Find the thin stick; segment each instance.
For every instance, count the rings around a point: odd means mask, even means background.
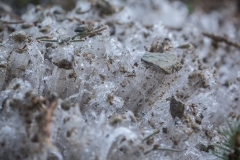
[[[181,152],[185,150],[184,148],[184,150],[180,150],[176,149],[168,148],[156,147],[158,148],[153,147],[153,148],[148,150],[143,153],[146,154],[147,154],[151,152],[151,151],[158,150],[163,150],[177,152]]]
[[[71,38],[73,40],[78,36],[84,35],[86,32],[81,32],[77,34]]]
[[[58,42],[58,40],[53,40],[45,39],[41,39],[38,41],[47,42]],[[68,42],[81,42],[86,40],[82,40],[80,39],[78,40],[71,40]]]
[[[14,22],[2,21],[4,24],[18,24],[26,22],[24,21],[18,21]]]
[[[125,77],[135,77],[136,75],[136,73],[129,72]]]
[[[85,37],[93,35],[106,29],[106,27],[102,27],[104,28],[97,29],[90,32],[85,33],[87,32],[82,32],[77,34],[70,39],[74,40],[77,36],[81,37],[79,39],[85,38]]]
[[[22,50],[23,50],[27,47],[27,43],[23,46]],[[29,39],[28,43],[32,42],[32,39]]]
[[[73,20],[77,20],[75,21],[81,22],[81,20],[75,17],[71,17],[73,18],[67,18],[72,21]]]
[[[43,39],[43,38],[48,39],[52,39],[54,37],[50,36],[40,36],[42,37],[37,37],[36,40]]]
[[[27,44],[25,44],[22,48],[21,50],[24,50],[27,46]]]
[[[155,130],[154,132],[142,139],[142,142],[148,139],[154,135],[159,133],[160,131],[160,129]]]
[[[78,40],[70,40],[70,42],[81,42],[86,40],[82,40],[80,39]]]
[[[46,39],[41,39],[38,41],[47,42],[58,42],[58,40],[54,40]]]
[[[108,69],[109,71],[110,69],[110,63],[106,62]]]
[[[76,42],[85,41],[81,39],[84,38],[88,36],[93,35],[106,29],[106,27],[102,27],[104,28],[97,29],[93,31],[87,33],[83,32],[79,33],[72,37],[70,42]],[[51,36],[47,36],[45,37],[41,37],[35,38],[39,41],[46,42],[58,42],[58,40],[44,39],[40,39],[43,38],[52,38]],[[78,36],[80,36],[80,38],[76,40],[73,40]]]
[[[205,32],[203,32],[203,35],[212,39],[215,41],[220,42],[224,42],[229,45],[231,45],[235,47],[240,48],[240,43],[233,41],[229,39],[227,38],[229,37],[226,37],[219,35],[209,33]]]
[[[85,38],[85,37],[93,35],[106,29],[108,28],[104,27],[102,28],[100,28],[93,31],[87,33],[81,36],[80,35],[80,40],[81,38]]]

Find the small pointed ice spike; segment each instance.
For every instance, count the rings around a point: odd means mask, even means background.
[[[177,61],[177,56],[176,58],[175,54],[169,52],[161,53],[152,53],[149,52],[145,53],[141,59],[141,60],[150,65],[158,67],[163,70],[166,74],[170,74],[174,72],[174,71],[178,71],[182,68],[182,64],[181,63]]]

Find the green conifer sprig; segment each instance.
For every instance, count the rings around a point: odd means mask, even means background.
[[[222,139],[219,145],[215,145],[217,150],[212,152],[214,155],[224,160],[240,160],[240,123],[238,120],[234,119],[230,122],[229,120],[226,120],[228,126],[226,129],[220,128],[219,128],[218,132],[222,135]]]

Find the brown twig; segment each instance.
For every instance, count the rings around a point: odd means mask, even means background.
[[[170,30],[181,31],[182,29],[182,27],[168,26],[166,26],[164,27]]]
[[[108,28],[104,27],[102,28],[100,28],[87,33],[78,37],[80,37],[81,40],[81,38],[85,38],[85,37],[93,35],[106,29]]]
[[[29,38],[28,41],[28,43],[31,43],[32,42],[32,38]],[[23,50],[27,47],[27,43],[23,46],[22,50]]]
[[[136,77],[136,73],[129,72],[125,77]]]
[[[27,46],[27,44],[25,44],[22,48],[23,51]]]
[[[109,71],[110,69],[110,63],[106,62],[108,69]]]
[[[68,20],[73,21],[74,20],[80,22],[82,22],[79,18],[75,17],[70,17],[72,18],[68,18]]]
[[[42,37],[37,37],[36,40],[43,39],[43,38],[48,39],[52,39],[54,37],[50,36],[40,36]]]
[[[13,22],[5,21],[1,21],[5,24],[18,24],[26,22],[24,21],[19,21]]]
[[[203,32],[203,35],[212,39],[217,42],[224,42],[229,45],[231,45],[235,47],[240,48],[240,43],[230,40],[228,37],[223,36],[209,33],[205,32]]]

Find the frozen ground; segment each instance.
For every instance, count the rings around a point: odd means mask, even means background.
[[[220,136],[216,130],[220,125],[224,125],[225,117],[235,118],[240,117],[240,85],[240,55],[239,48],[229,43],[215,41],[212,34],[227,35],[229,39],[236,42],[240,40],[239,25],[236,19],[232,16],[235,11],[234,5],[230,3],[225,9],[208,13],[197,11],[190,15],[186,6],[178,1],[170,3],[164,0],[112,0],[110,6],[102,5],[93,0],[91,9],[90,1],[79,1],[72,11],[66,12],[58,6],[47,8],[42,8],[38,6],[29,6],[27,12],[20,17],[26,22],[14,25],[7,22],[19,21],[7,13],[2,14],[0,25],[0,116],[0,159],[11,160],[18,159],[52,159],[77,160],[134,159],[195,160],[218,159],[208,151],[214,143],[219,142]],[[178,61],[182,63],[182,69],[167,75],[162,69],[149,65],[141,60],[142,56],[149,51],[160,52],[171,52],[175,54]],[[96,28],[108,27],[99,34],[90,37],[84,38],[85,42],[74,42],[61,44],[44,42],[37,38],[43,36],[51,36],[56,39],[64,35],[75,35],[74,29],[83,23],[92,25]],[[157,133],[149,138],[143,139],[155,131]],[[163,150],[161,148],[173,149],[173,151]]]

